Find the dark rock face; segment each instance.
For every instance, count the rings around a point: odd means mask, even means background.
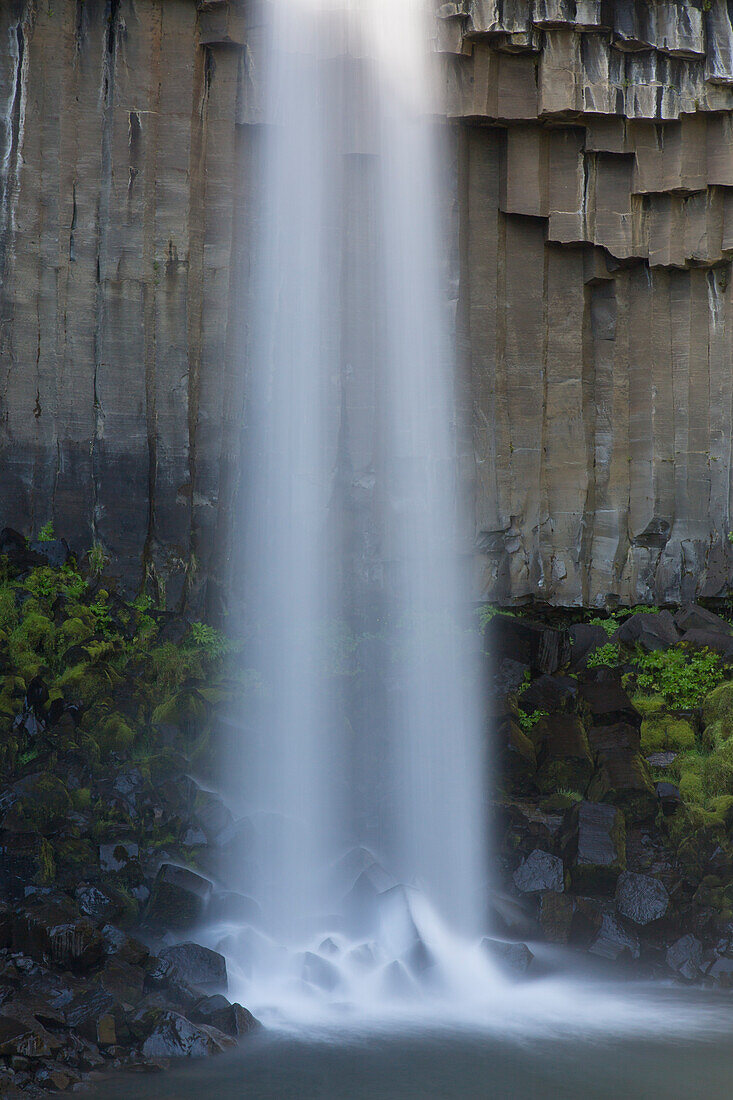
[[[587,738],[583,724],[578,716],[558,714],[543,720],[536,728],[535,736],[538,766],[536,780],[541,791],[549,793],[558,789],[573,790],[584,794],[593,773],[593,764]]]
[[[235,1045],[232,1038],[210,1025],[195,1024],[175,1012],[167,1012],[160,1015],[142,1046],[142,1053],[149,1059],[162,1059],[186,1057],[191,1058],[205,1057],[222,1052]]]
[[[683,978],[691,981],[697,978],[701,973],[703,957],[703,948],[701,942],[692,934],[688,934],[680,938],[667,949],[666,956],[666,963],[672,970]]]

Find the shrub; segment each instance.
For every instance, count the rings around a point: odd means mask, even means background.
[[[691,709],[700,705],[705,697],[723,680],[724,672],[720,657],[706,649],[701,651],[691,651],[683,646],[678,646],[667,649],[640,654],[635,660],[636,670],[633,675],[637,688],[645,692],[662,695],[670,706],[676,709]]]
[[[614,667],[618,665],[620,661],[620,645],[612,643],[608,643],[594,651],[588,656],[586,663],[589,668],[605,666]]]

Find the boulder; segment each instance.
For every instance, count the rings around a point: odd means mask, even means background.
[[[679,787],[671,783],[662,781],[655,784],[655,792],[665,816],[670,816],[675,813],[682,807],[683,803],[679,789]]]
[[[537,775],[537,784],[543,793],[553,793],[560,789],[584,793],[593,774],[593,763],[584,727],[578,716],[570,714],[551,715],[539,722],[534,731],[538,764]]]
[[[59,569],[71,559],[71,551],[65,539],[36,540],[29,543],[29,550],[40,558],[43,564]]]
[[[139,856],[139,848],[136,842],[127,839],[116,841],[112,843],[100,844],[99,849],[99,860],[102,871],[111,872],[116,872],[124,869],[131,860],[137,860]]]
[[[103,943],[101,934],[86,917],[81,917],[72,905],[42,900],[14,915],[12,925],[12,948],[44,963],[52,963],[67,969],[85,970],[95,965],[102,956]]]
[[[591,751],[597,760],[601,761],[610,753],[621,750],[638,752],[640,748],[640,735],[637,727],[626,723],[621,722],[610,725],[594,726],[588,732],[588,740]]]
[[[201,921],[205,913],[213,888],[211,882],[191,870],[166,863],[161,866],[157,874],[146,912],[146,919],[150,922],[172,929],[186,929]]]
[[[500,970],[512,976],[526,976],[535,957],[526,944],[517,942],[510,942],[500,941],[485,937],[481,942],[483,948]]]
[[[652,876],[628,871],[624,871],[619,877],[616,890],[616,904],[619,912],[638,925],[645,925],[661,918],[667,913],[670,900],[668,892],[663,883]]]
[[[627,820],[634,821],[644,821],[654,817],[657,811],[657,798],[647,764],[639,752],[628,749],[611,750],[605,752],[600,756],[598,768],[588,788],[588,798],[599,803],[610,803],[621,808]]]
[[[33,1059],[46,1056],[50,1053],[47,1047],[38,1033],[39,1029],[33,1027],[28,1022],[3,1013],[0,1017],[0,1056],[11,1057],[29,1058]]]
[[[617,637],[620,642],[629,645],[637,644],[648,651],[652,651],[667,648],[676,644],[679,640],[680,636],[673,617],[669,611],[664,610],[657,612],[642,612],[631,615],[618,629]]]
[[[535,672],[552,674],[566,662],[570,650],[566,632],[549,627],[544,624],[532,622],[514,616],[498,614],[491,619],[486,629],[486,638],[490,650],[496,657],[507,657],[527,665]]]
[[[589,949],[590,953],[598,957],[615,961],[623,957],[638,959],[640,955],[640,946],[638,938],[632,930],[626,928],[620,920],[613,914],[605,913],[602,918],[601,927]]]
[[[326,991],[332,991],[340,983],[340,976],[336,967],[321,956],[311,952],[304,952],[302,960],[302,975],[305,981]]]
[[[512,717],[507,717],[497,724],[496,735],[498,748],[497,761],[503,782],[514,791],[528,791],[534,788],[534,777],[536,770],[536,755],[533,743]]]
[[[65,1023],[83,1037],[101,1046],[110,1046],[117,1044],[117,1021],[123,1017],[121,1011],[114,997],[105,989],[97,988],[76,996],[64,1010]]]
[[[551,714],[561,710],[570,705],[577,695],[577,682],[574,678],[556,675],[552,676],[544,674],[533,681],[519,696],[519,704],[526,713],[541,711]]]
[[[609,640],[609,636],[603,626],[583,623],[570,626],[567,631],[571,646],[570,667],[574,670],[584,667],[588,657],[591,653],[607,644]]]
[[[689,630],[711,631],[727,635],[733,635],[733,626],[724,619],[710,611],[695,604],[689,604],[680,608],[674,616],[675,624],[679,630],[686,634]]]
[[[712,979],[723,988],[728,989],[733,988],[733,958],[725,957],[719,957],[709,966],[706,972],[707,976]]]
[[[540,925],[547,943],[565,944],[569,941],[575,906],[574,900],[569,894],[550,891],[542,895],[540,906]]]
[[[698,977],[702,968],[703,951],[701,942],[692,934],[685,934],[667,949],[666,956],[667,966],[685,980],[692,981]]]
[[[111,897],[109,893],[97,886],[85,883],[77,887],[75,895],[80,911],[85,915],[96,921],[110,921],[114,919],[121,913],[123,908],[118,900]]]
[[[567,812],[563,829],[562,848],[565,861],[569,867],[572,885],[577,893],[613,893],[619,874],[624,870],[626,863],[625,840],[625,824],[622,812],[611,804],[583,801]]]
[[[223,995],[215,995],[203,998],[195,1004],[189,1014],[190,1019],[195,1022],[215,1027],[223,1033],[236,1038],[256,1030],[261,1026],[254,1016],[246,1009],[237,1003],[230,1003]]]
[[[216,1054],[233,1047],[235,1043],[233,1039],[214,1027],[194,1023],[177,1013],[171,1011],[160,1013],[150,1033],[142,1045],[142,1053],[149,1059],[163,1059],[183,1057],[197,1058]]]
[[[564,868],[562,859],[536,848],[520,865],[514,873],[513,880],[516,887],[523,893],[540,893],[546,891],[552,891],[560,893],[564,890]]]
[[[212,895],[209,905],[208,912],[209,919],[213,921],[232,922],[240,925],[242,924],[257,923],[261,916],[261,911],[259,905],[254,899],[236,892],[224,891],[218,891]]]
[[[192,942],[187,942],[170,947],[160,952],[160,959],[172,965],[172,972],[177,981],[206,990],[221,990],[226,988],[227,984],[226,962],[223,956],[217,952]]]
[[[620,723],[638,727],[640,718],[621,683],[620,677],[615,670],[597,670],[601,675],[579,682],[579,700],[588,717],[588,726],[608,726]]]
[[[686,644],[697,649],[709,649],[728,661],[733,660],[733,637],[729,634],[711,630],[689,629],[683,637]]]

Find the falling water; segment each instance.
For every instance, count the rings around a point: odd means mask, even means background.
[[[253,264],[256,302],[251,328],[247,422],[249,490],[243,510],[245,597],[255,634],[249,654],[264,687],[246,715],[241,791],[252,826],[252,852],[242,880],[261,908],[261,921],[227,943],[247,984],[248,1004],[296,995],[359,1000],[366,992],[406,996],[427,983],[436,992],[476,978],[474,947],[483,922],[486,888],[484,768],[469,595],[458,546],[463,524],[457,481],[454,375],[450,313],[441,262],[438,127],[434,119],[428,16],[419,0],[274,0],[270,35],[261,232]]]

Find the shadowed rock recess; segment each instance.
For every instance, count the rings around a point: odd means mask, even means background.
[[[444,65],[451,152],[446,174],[453,241],[448,273],[464,370],[461,400],[473,409],[473,438],[460,439],[465,477],[474,489],[480,594],[507,602],[532,596],[559,604],[679,600],[719,595],[729,584],[732,407],[730,254],[733,247],[733,31],[728,3],[579,0],[465,0],[440,6],[435,40]],[[0,7],[0,388],[2,467],[0,510],[5,522],[28,532],[50,519],[77,534],[80,550],[98,538],[131,580],[150,567],[169,576],[168,597],[216,607],[228,547],[245,387],[238,349],[246,318],[248,256],[253,242],[253,190],[262,127],[261,78],[266,59],[261,7],[224,0],[90,0],[49,5],[9,0]],[[365,486],[373,455],[350,456],[353,485]],[[359,404],[345,382],[344,408]]]

